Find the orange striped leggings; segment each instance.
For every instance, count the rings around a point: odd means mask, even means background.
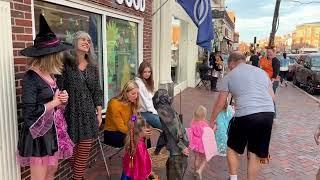
[[[84,140],[75,145],[74,150],[73,156],[69,159],[69,164],[70,164],[73,171],[73,180],[82,180],[86,169],[88,158],[90,153],[91,147],[93,140],[91,139],[87,140]]]

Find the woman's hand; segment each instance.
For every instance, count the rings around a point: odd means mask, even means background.
[[[68,102],[68,98],[69,98],[68,94],[66,90],[62,91],[61,90],[58,96],[59,100],[64,104]]]

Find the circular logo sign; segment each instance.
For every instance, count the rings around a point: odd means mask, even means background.
[[[209,9],[209,7],[210,9],[208,0],[196,0],[194,7],[194,10],[193,14],[196,22],[198,26],[203,23],[203,22],[206,18],[208,14]]]

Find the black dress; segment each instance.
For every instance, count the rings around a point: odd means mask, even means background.
[[[68,133],[73,142],[76,144],[83,140],[93,139],[97,137],[99,131],[98,127],[98,123],[96,113],[96,106],[103,106],[103,93],[100,86],[98,69],[96,66],[88,64],[88,65],[84,71],[80,71],[76,66],[65,64],[64,69],[62,76],[58,77],[57,82],[62,88],[62,89],[67,91],[69,95],[68,103],[65,110],[65,116],[68,127]]]
[[[20,157],[36,157],[53,156],[58,150],[57,138],[56,136],[55,125],[47,132],[43,136],[33,139],[29,130],[29,129],[45,112],[45,104],[52,100],[54,95],[50,85],[45,82],[37,73],[32,70],[26,71],[23,81],[22,106],[22,110],[24,122],[22,128],[20,132],[20,136],[18,142],[18,149]]]

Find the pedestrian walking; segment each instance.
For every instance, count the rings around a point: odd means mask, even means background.
[[[280,78],[279,73],[280,75],[280,62],[278,58],[277,58],[275,54],[275,50],[271,48],[270,48],[268,49],[267,50],[267,58],[270,62],[271,60],[272,69],[272,73],[271,80],[273,84],[273,90],[275,94],[276,92],[276,91],[279,86]]]
[[[99,127],[102,121],[102,117],[103,93],[100,85],[99,76],[99,72],[94,51],[94,49],[90,35],[82,30],[74,34],[73,44],[74,49],[65,54],[64,70],[59,80],[62,87],[69,92],[69,100],[66,109],[65,114],[68,127],[68,132],[70,136],[75,144],[73,156],[68,160],[73,170],[73,180],[82,180],[86,168],[92,144],[97,137],[98,137]]]
[[[289,67],[289,59],[287,59],[287,55],[285,51],[283,54],[283,58],[281,59],[280,60],[280,80],[281,86],[286,86],[287,88],[287,79]]]
[[[208,161],[215,155],[217,155],[217,148],[215,140],[215,136],[214,132],[210,127],[206,117],[207,117],[207,109],[203,106],[199,106],[194,113],[193,118],[192,122],[191,120],[190,128],[187,129],[188,137],[190,142],[189,147],[194,153],[195,155],[194,168],[195,166],[195,172],[196,177],[201,180],[202,178],[202,173]]]
[[[68,92],[57,85],[54,76],[62,73],[63,65],[60,52],[72,48],[71,44],[61,42],[51,30],[46,21],[43,15],[40,15],[39,24],[39,32],[34,41],[34,45],[22,50],[21,54],[28,57],[32,57],[29,64],[30,68],[26,72],[23,79],[22,100],[22,113],[24,122],[21,129],[18,141],[18,152],[17,159],[21,167],[30,166],[31,180],[53,180],[56,171],[58,167],[58,160],[71,157],[73,153],[73,143],[67,133],[67,127],[63,113],[64,107],[68,101],[69,97]]]
[[[251,54],[252,54],[249,61],[251,62],[251,65],[258,67],[259,67],[259,57],[254,49],[253,51],[252,49]]]
[[[231,119],[232,119],[234,114],[232,106],[227,103],[229,102],[226,102],[226,103],[223,110],[218,114],[216,122],[216,126],[215,137],[217,144],[217,148],[220,156],[226,156],[227,148],[227,141],[228,137],[227,133]]]
[[[273,100],[274,94],[272,89],[272,85],[270,80],[264,71],[251,65],[246,64],[244,55],[240,52],[232,52],[228,59],[228,64],[230,71],[225,77],[221,86],[219,95],[212,112],[211,121],[212,128],[216,123],[217,115],[223,110],[229,94],[230,92],[236,103],[235,118],[230,123],[227,145],[228,145],[227,155],[230,177],[231,180],[236,180],[238,171],[239,159],[239,154],[243,154],[246,147],[248,151],[248,180],[253,180],[257,179],[258,169],[259,171],[261,162],[267,163],[269,159],[269,146],[274,115],[274,109]]]

